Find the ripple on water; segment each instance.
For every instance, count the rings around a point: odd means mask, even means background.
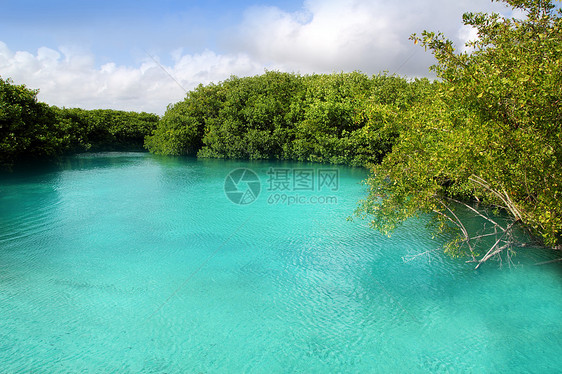
[[[522,252],[518,267],[500,269],[490,266],[475,272],[472,265],[444,256],[438,251],[412,258],[442,245],[444,238],[430,239],[423,219],[408,222],[387,239],[366,227],[365,221],[346,222],[363,190],[355,176],[342,169],[338,204],[331,206],[272,206],[262,199],[249,206],[238,206],[227,200],[222,189],[227,172],[244,163],[161,158],[145,154],[100,154],[73,159],[63,170],[45,175],[0,182],[0,353],[0,367],[7,372],[181,372],[465,372],[554,371],[562,364],[562,333],[556,322],[562,317],[561,267],[555,264],[543,267],[527,266],[554,258],[546,251]],[[251,168],[268,171],[270,163],[262,163]]]

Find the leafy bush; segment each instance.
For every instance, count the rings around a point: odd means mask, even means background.
[[[388,129],[393,127],[388,124],[398,118],[394,115],[426,95],[431,84],[426,79],[410,82],[398,77],[382,75],[370,77],[357,72],[325,75],[302,76],[295,74],[268,71],[263,75],[244,78],[233,77],[216,85],[200,86],[188,94],[185,100],[169,107],[152,136],[147,138],[146,145],[151,152],[176,155],[188,154],[203,157],[247,159],[287,159],[357,165],[379,162],[390,149],[396,134]]]
[[[512,227],[522,226],[528,229],[546,245],[559,246],[562,241],[562,122],[562,73],[560,67],[562,52],[561,10],[556,11],[552,1],[524,0],[505,0],[507,4],[524,12],[526,16],[522,19],[504,18],[496,14],[464,14],[464,24],[476,27],[479,39],[469,44],[473,52],[457,53],[451,41],[440,34],[425,31],[420,38],[413,36],[414,41],[432,50],[438,62],[433,68],[442,80],[434,94],[419,102],[402,117],[398,138],[391,151],[375,169],[370,182],[371,190],[370,196],[359,211],[372,217],[372,227],[388,232],[407,219],[422,212],[436,212],[443,228],[450,222],[459,228],[460,236],[448,249],[453,253],[463,253],[466,248],[473,257],[480,255],[480,263],[515,246]],[[484,253],[479,253],[474,245],[476,235],[470,233],[454,212],[460,202],[470,209],[470,200],[496,207],[512,217],[511,224],[503,224],[474,210],[500,235]]]
[[[50,106],[37,100],[38,91],[29,89],[22,85],[14,85],[11,81],[0,78],[0,166],[10,166],[17,162],[28,160],[51,159],[65,153],[89,151],[142,149],[145,137],[150,134],[156,127],[159,117],[153,114],[105,110],[62,109]]]

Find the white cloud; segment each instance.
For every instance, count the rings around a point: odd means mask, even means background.
[[[423,52],[408,39],[411,34],[419,33],[425,29],[443,32],[461,47],[466,42],[457,36],[462,25],[461,16],[466,11],[486,11],[504,9],[501,5],[491,4],[489,0],[462,0],[458,1],[442,0],[425,1],[409,0],[398,2],[391,0],[308,0],[301,11],[290,13],[275,7],[255,7],[248,10],[238,34],[229,39],[230,43],[263,63],[268,63],[283,70],[307,72],[325,72],[359,70],[372,74],[384,71],[412,76],[428,75],[428,66],[433,63],[431,54]]]
[[[208,51],[193,55],[180,55],[176,53],[173,66],[163,66],[148,57],[138,67],[120,66],[114,63],[108,63],[96,68],[94,56],[88,55],[77,55],[61,47],[59,51],[43,47],[34,54],[24,51],[11,51],[6,44],[0,42],[0,74],[4,78],[10,77],[18,84],[25,84],[30,88],[40,88],[39,99],[52,105],[90,109],[99,108],[110,108],[123,110],[146,111],[162,114],[169,104],[180,100],[186,95],[178,83],[187,90],[194,88],[200,83],[218,82],[227,78],[232,74],[242,76],[263,73],[263,67],[250,60],[248,56],[243,54],[221,55]]]
[[[272,6],[249,8],[238,27],[224,31],[226,53],[218,54],[209,50],[187,55],[178,49],[169,52],[170,64],[162,67],[149,56],[131,66],[116,63],[104,57],[107,62],[100,66],[96,65],[96,57],[86,52],[66,47],[55,49],[42,47],[33,53],[26,51],[14,51],[0,41],[0,74],[5,78],[10,77],[17,83],[40,89],[39,99],[53,105],[70,107],[95,108],[108,108],[163,113],[168,104],[181,100],[185,94],[179,85],[188,90],[202,83],[218,82],[232,75],[245,76],[263,73],[265,68],[305,73],[361,70],[369,75],[384,71],[410,76],[428,75],[428,68],[433,62],[432,55],[407,39],[411,34],[425,29],[442,32],[453,38],[459,48],[474,35],[472,31],[462,27],[461,16],[464,11],[491,11],[505,8],[488,0],[433,0],[429,1],[413,0],[308,0],[299,12],[287,12]]]
[[[458,37],[461,42],[459,49],[462,52],[470,52],[474,49],[465,45],[469,42],[472,42],[478,40],[478,33],[477,29],[469,25],[465,25],[460,28],[458,33]]]
[[[310,1],[303,12],[287,13],[273,7],[265,7],[253,8],[247,12],[245,20],[241,27],[240,45],[251,54],[261,60],[293,70],[308,72],[327,72],[341,70],[364,70],[374,64],[379,64],[385,59],[392,59],[404,50],[404,41],[400,41],[393,25],[388,22],[394,11],[380,2],[368,4],[360,1]]]

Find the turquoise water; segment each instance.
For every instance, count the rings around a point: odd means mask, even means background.
[[[411,256],[440,246],[443,238],[431,239],[422,220],[408,222],[389,239],[367,228],[365,221],[347,221],[366,188],[359,183],[367,174],[361,169],[337,168],[337,186],[326,182],[321,191],[318,178],[311,192],[306,179],[284,179],[284,172],[322,171],[322,165],[181,159],[159,157],[141,153],[108,153],[73,157],[57,170],[39,170],[5,176],[0,181],[0,372],[13,373],[25,372],[264,373],[474,372],[556,372],[562,367],[562,267],[556,264],[540,266],[532,265],[555,257],[544,250],[521,250],[511,267],[491,263],[475,272],[474,265],[436,253],[407,261]],[[258,199],[250,204],[234,205],[224,192],[226,176],[236,168],[251,168],[261,181]],[[286,191],[273,190],[274,181]]]

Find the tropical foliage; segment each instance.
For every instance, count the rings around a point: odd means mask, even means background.
[[[101,150],[142,149],[145,137],[154,130],[159,119],[155,114],[139,113],[110,110],[92,110],[57,108],[38,101],[37,97],[38,91],[29,89],[22,85],[14,85],[11,81],[0,78],[0,166],[9,166],[25,160],[51,159],[64,153]]]
[[[144,140],[156,127],[159,120],[158,116],[144,112],[138,113],[113,110],[86,110],[74,108],[70,109],[64,109],[55,108],[58,123],[66,123],[71,137],[70,150],[74,152],[118,150],[142,150],[144,146]]]
[[[270,71],[260,76],[241,78],[233,77],[221,83],[198,87],[193,91],[189,92],[185,100],[169,107],[153,135],[147,138],[146,146],[154,153],[179,155],[184,154],[203,157],[247,159],[286,159],[356,165],[365,165],[379,162],[390,149],[395,136],[392,124],[399,118],[401,112],[406,110],[427,94],[432,86],[427,79],[410,82],[400,77],[381,75],[370,77],[358,72],[308,76]]]
[[[55,117],[55,111],[47,105],[37,101],[37,91],[31,90],[22,85],[13,85],[10,80],[6,81],[0,78],[0,165],[9,164],[18,159],[25,157],[50,157],[58,154],[60,149],[64,149],[68,147],[70,141],[65,123],[58,124]]]
[[[460,236],[448,249],[453,253],[466,249],[481,262],[514,247],[513,228],[519,226],[527,228],[547,246],[561,245],[562,221],[562,112],[560,102],[562,95],[562,33],[560,15],[551,1],[535,0],[505,0],[511,7],[525,13],[521,19],[505,18],[497,14],[464,14],[464,23],[478,30],[478,39],[468,44],[472,51],[461,53],[455,51],[452,42],[440,34],[425,32],[419,37],[413,35],[413,40],[432,51],[437,60],[434,70],[442,80],[435,94],[420,102],[403,117],[397,140],[392,152],[375,168],[370,182],[371,192],[360,211],[372,217],[372,227],[388,232],[407,219],[422,212],[435,212],[445,222],[453,223],[459,228]],[[487,234],[471,232],[455,213],[460,204],[471,210],[470,201],[477,201],[505,212],[512,218],[512,222],[500,222],[490,215],[474,210],[497,235],[484,252],[473,243]]]

